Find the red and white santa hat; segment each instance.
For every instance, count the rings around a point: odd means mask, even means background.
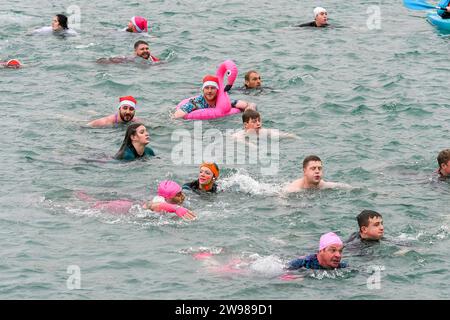
[[[218,78],[215,76],[211,75],[207,75],[203,78],[203,82],[202,89],[203,89],[207,86],[212,86],[218,89],[219,89]]]
[[[148,30],[148,23],[146,19],[140,16],[133,16],[131,19],[131,21],[135,28],[138,33],[145,32],[149,31]]]
[[[124,96],[119,98],[119,103],[118,108],[119,108],[125,105],[133,107],[136,109],[137,102],[135,98],[132,96]]]

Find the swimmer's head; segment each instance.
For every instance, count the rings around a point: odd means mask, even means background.
[[[9,68],[18,68],[22,66],[22,65],[19,60],[15,59],[11,59],[6,62],[5,66]]]
[[[203,79],[202,89],[203,95],[206,101],[210,104],[215,103],[216,97],[217,99],[217,94],[219,87],[219,81],[217,77],[212,75],[206,75]]]
[[[138,33],[147,32],[148,30],[148,23],[146,19],[140,16],[133,16],[130,20],[130,21],[126,30],[126,31],[130,32],[134,32]]]
[[[217,164],[212,162],[204,162],[200,165],[199,180],[200,184],[204,185],[212,183],[212,182],[218,178],[220,173]]]
[[[164,197],[166,201],[173,203],[181,204],[184,200],[184,194],[182,193],[182,189],[180,185],[179,186],[176,182],[169,180],[164,180],[159,184],[157,192],[159,196]]]
[[[315,19],[316,25],[319,27],[323,26],[327,24],[328,16],[326,9],[325,9],[321,7],[315,7],[313,11]]]
[[[58,14],[54,17],[53,18],[52,23],[52,27],[53,31],[57,31],[64,30],[68,29],[68,17],[62,14]]]
[[[244,126],[244,129],[248,130],[252,130],[259,131],[262,125],[260,113],[255,110],[251,109],[246,109],[243,114],[242,117],[243,122]]]
[[[327,268],[337,268],[339,265],[341,260],[343,248],[343,244],[340,238],[333,232],[329,232],[321,236],[319,246],[319,251],[317,257],[321,266]]]
[[[136,99],[132,96],[125,96],[119,98],[119,106],[118,104],[119,110],[119,115],[124,122],[128,122],[132,120],[135,114],[137,103]]]
[[[357,220],[359,228],[359,232],[362,239],[374,240],[378,240],[382,238],[384,234],[384,230],[383,221],[382,215],[372,210],[364,210],[357,216]]]

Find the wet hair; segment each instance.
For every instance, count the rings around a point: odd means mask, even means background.
[[[309,162],[312,161],[318,161],[322,162],[322,161],[318,156],[314,155],[310,155],[306,157],[303,161],[303,169],[305,169]]]
[[[63,29],[68,29],[68,20],[67,16],[66,16],[62,14],[58,14],[56,15],[58,22]]]
[[[134,45],[134,49],[136,50],[139,46],[139,45],[144,44],[148,46],[150,45],[146,42],[142,40],[138,40]]]
[[[258,75],[258,72],[254,70],[252,70],[248,71],[245,75],[245,81],[249,81],[250,79],[250,75],[253,73],[257,73]]]
[[[441,164],[446,164],[450,159],[450,149],[443,149],[438,155],[437,160],[439,168],[439,169],[441,168]]]
[[[245,123],[249,122],[250,119],[259,119],[261,118],[260,113],[255,110],[251,109],[246,109],[243,114],[242,116],[242,120],[244,124]]]
[[[124,153],[127,147],[132,146],[132,143],[131,136],[136,135],[137,129],[139,127],[145,125],[141,123],[134,123],[129,125],[126,132],[125,137],[119,150],[114,157],[114,158],[119,160],[123,159]]]
[[[364,210],[356,217],[358,224],[359,228],[361,231],[361,227],[366,226],[364,227],[368,227],[369,223],[369,219],[371,219],[375,217],[379,217],[382,218],[382,215],[375,211],[371,210]]]

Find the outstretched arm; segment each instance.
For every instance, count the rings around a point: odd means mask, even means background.
[[[152,211],[159,212],[169,212],[174,213],[178,216],[182,218],[184,220],[194,220],[196,219],[196,215],[191,211],[185,208],[178,205],[171,204],[163,202],[153,202],[150,204],[150,208]]]

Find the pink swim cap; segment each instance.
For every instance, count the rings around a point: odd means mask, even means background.
[[[337,245],[343,245],[341,239],[334,233],[332,231],[321,236],[320,239],[319,251],[326,248],[327,247],[334,244]]]
[[[134,26],[139,33],[148,31],[148,24],[146,19],[140,16],[133,16],[131,19],[131,21]]]
[[[174,197],[183,189],[176,182],[169,180],[164,180],[159,184],[157,194],[158,192],[158,195],[169,199]]]

